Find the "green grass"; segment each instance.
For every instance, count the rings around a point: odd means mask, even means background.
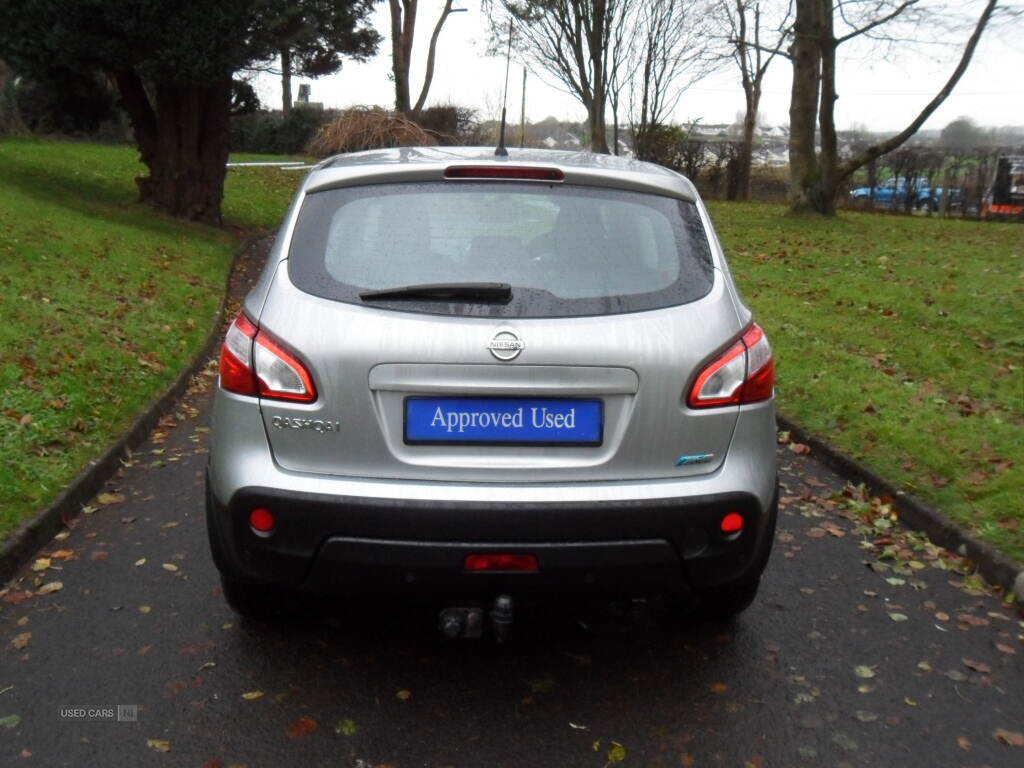
[[[846,212],[834,220],[790,215],[781,206],[719,203],[710,207],[739,286],[771,337],[779,364],[778,408],[846,453],[860,459],[900,487],[930,502],[984,539],[1024,563],[1024,287],[1024,226]]]
[[[248,231],[277,227],[285,201],[302,174],[287,175],[278,169],[241,169],[230,174],[224,210],[230,226],[222,230],[164,217],[136,203],[133,178],[144,171],[132,149],[68,142],[12,139],[0,141],[0,362],[0,539],[52,500],[74,475],[119,436],[139,411],[169,384],[202,344],[214,321],[233,254]]]

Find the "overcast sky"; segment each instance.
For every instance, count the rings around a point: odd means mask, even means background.
[[[953,70],[972,27],[966,25],[950,37],[961,45],[953,49],[935,45],[904,52],[896,63],[887,63],[870,54],[841,60],[838,67],[836,121],[840,129],[861,125],[873,130],[897,130],[905,126],[939,90]],[[958,117],[967,115],[983,126],[1024,126],[1024,22],[1017,22],[1017,29],[983,37],[971,64],[953,93],[923,127],[939,129]],[[471,10],[450,16],[443,30],[428,104],[450,102],[477,108],[482,119],[499,117],[506,61],[486,56],[486,20],[474,0],[463,0],[461,5]],[[332,109],[361,104],[377,104],[393,108],[394,92],[390,74],[390,22],[387,2],[376,10],[374,24],[384,37],[378,56],[366,64],[346,62],[338,74],[316,80],[302,79],[293,82],[293,94],[298,94],[298,83],[310,83],[314,100]],[[696,84],[685,93],[673,117],[677,122],[701,118],[702,123],[732,123],[744,107],[738,72],[733,65]],[[573,97],[555,87],[554,77],[542,71],[529,71],[526,79],[526,119],[536,121],[551,116],[565,120],[584,121],[586,112]],[[787,124],[791,70],[788,60],[776,59],[766,79],[761,111],[764,125]],[[420,0],[411,82],[412,100],[418,96],[429,38],[443,0]],[[522,92],[522,65],[513,61],[509,81],[509,121],[518,123]],[[280,108],[281,91],[278,79],[262,74],[256,84],[261,100],[270,108]]]

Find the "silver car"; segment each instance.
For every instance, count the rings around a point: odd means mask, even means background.
[[[481,620],[472,606],[495,599],[495,622],[502,622],[519,596],[571,593],[696,596],[711,615],[728,616],[744,609],[754,597],[771,548],[777,511],[773,356],[767,339],[738,294],[705,208],[689,180],[660,166],[604,155],[523,149],[499,158],[489,149],[422,148],[364,152],[333,157],[314,167],[296,194],[259,281],[225,337],[215,404],[207,498],[211,547],[229,604],[243,615],[267,617],[294,605],[297,593],[426,592],[465,606],[441,615],[445,632],[470,634]]]

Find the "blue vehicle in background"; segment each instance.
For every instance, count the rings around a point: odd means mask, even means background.
[[[908,209],[928,213],[937,212],[947,191],[940,187],[931,188],[927,179],[918,179],[910,186],[904,177],[890,179],[875,187],[862,187],[851,190],[849,200],[860,205],[869,205],[872,200],[875,207],[893,209]],[[952,188],[949,192],[949,201],[951,206],[958,206],[961,201],[961,190]]]

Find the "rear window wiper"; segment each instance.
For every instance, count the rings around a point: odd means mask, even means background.
[[[512,296],[511,284],[506,283],[474,282],[464,283],[436,283],[399,286],[385,289],[364,291],[359,294],[362,300],[411,300],[420,299],[446,301],[474,301],[503,303],[511,300]]]

